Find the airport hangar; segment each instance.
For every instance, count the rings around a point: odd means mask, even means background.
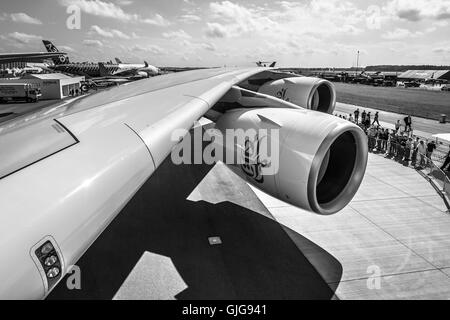
[[[42,95],[42,100],[58,100],[63,99],[69,96],[71,91],[75,92],[77,90],[81,91],[81,82],[85,80],[85,77],[81,76],[77,77],[70,77],[66,75],[57,73],[50,74],[30,74],[25,76],[20,79],[9,80],[7,79],[0,79],[0,83],[28,83],[37,85],[41,89]]]
[[[399,75],[398,78],[401,81],[421,81],[430,79],[439,80],[445,80],[450,81],[450,70],[409,70]]]

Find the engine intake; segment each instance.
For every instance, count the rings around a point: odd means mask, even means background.
[[[359,128],[343,126],[338,126],[328,134],[320,146],[312,163],[311,169],[308,182],[308,197],[309,203],[313,211],[322,214],[332,214],[339,210],[343,209],[352,199],[358,190],[363,178],[365,172],[367,161],[367,144],[366,139]]]
[[[273,96],[280,99],[287,101],[304,108],[325,113],[331,114],[335,111],[336,97],[335,90],[333,84],[329,81],[317,78],[307,77],[292,77],[268,82],[261,86],[258,91],[260,93]]]

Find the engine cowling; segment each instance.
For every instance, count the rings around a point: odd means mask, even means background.
[[[293,109],[265,108],[263,109],[240,109],[229,111],[219,119],[215,126],[225,135],[223,145],[226,153],[235,153],[241,161],[230,166],[237,173],[251,184],[281,200],[303,209],[323,215],[330,215],[338,212],[348,205],[356,193],[363,179],[366,168],[368,156],[367,138],[359,127],[347,121],[325,114],[308,110]],[[256,130],[260,132],[253,142],[247,139],[245,143],[233,141],[226,135],[227,129],[240,130]],[[277,170],[270,172],[271,168],[264,174],[263,169],[269,162],[272,167],[275,156],[278,156]],[[278,155],[270,154],[268,149],[277,150]],[[263,140],[267,141],[266,147],[259,145]],[[278,143],[278,149],[274,148]]]
[[[280,99],[284,100],[304,108],[330,114],[334,113],[336,101],[336,95],[334,85],[330,82],[323,79],[308,77],[292,77],[268,82],[261,86],[258,91],[260,93],[273,96]]]
[[[148,73],[143,71],[139,71],[138,73],[137,71],[137,76],[145,78],[149,78],[149,74]]]

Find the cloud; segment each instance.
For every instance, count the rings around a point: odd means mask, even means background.
[[[139,52],[150,53],[154,55],[166,55],[167,53],[168,52],[164,49],[156,45],[145,46],[137,45],[132,46],[129,50],[133,52],[134,51]]]
[[[426,19],[439,20],[445,20],[450,19],[450,0],[416,0],[412,1],[406,0],[391,0],[386,7],[387,12],[401,19],[410,21],[415,22]]]
[[[121,8],[119,4],[98,0],[59,0],[60,4],[64,6],[69,6],[74,5],[80,8],[81,11],[91,15],[119,20],[123,22],[137,22],[146,24],[150,24],[156,26],[167,26],[171,23],[159,14],[155,14],[153,17],[147,18],[137,14],[128,13]]]
[[[13,32],[8,35],[9,38],[13,40],[22,44],[27,44],[33,41],[38,41],[42,40],[42,36],[17,32]]]
[[[90,47],[102,47],[104,46],[102,42],[100,40],[96,40],[86,39],[88,40],[83,40],[83,44]]]
[[[127,39],[125,40],[131,39],[131,36],[128,35],[119,30],[116,29],[112,29],[111,31],[113,34],[115,36],[122,39]]]
[[[167,32],[163,33],[163,37],[170,39],[184,40],[188,40],[192,39],[192,36],[185,32],[185,31],[181,29],[177,31]]]
[[[184,14],[186,15],[182,15],[177,19],[181,22],[185,23],[190,24],[194,23],[199,22],[203,19],[197,15],[193,14]]]
[[[438,47],[440,48],[433,49],[433,52],[438,54],[442,54],[446,55],[450,54],[450,47]]]
[[[224,26],[218,23],[207,23],[207,28],[205,29],[205,33],[207,37],[214,38],[224,38],[228,36],[227,28]]]
[[[76,50],[69,46],[59,45],[58,44],[58,48],[62,50],[60,51],[67,52],[76,52]]]
[[[223,35],[227,34],[233,36],[238,36],[244,33],[255,31],[261,31],[268,30],[269,28],[277,26],[277,23],[272,20],[268,15],[264,13],[263,9],[257,8],[250,8],[228,1],[223,1],[221,2],[214,2],[209,4],[210,13],[212,18],[221,22],[229,32],[223,32],[223,29],[219,31],[219,24],[209,24],[208,28],[210,29],[209,34]]]
[[[92,15],[97,16],[111,18],[124,21],[129,21],[137,19],[137,15],[126,13],[120,6],[113,3],[108,2],[104,2],[100,0],[60,0],[60,3],[65,6],[69,6],[74,5],[80,8],[81,11]]]
[[[349,1],[329,0],[287,1],[278,1],[273,7],[242,4],[226,0],[221,2],[212,2],[209,6],[209,21],[205,30],[206,36],[211,38],[240,37],[246,35],[279,41],[289,41],[290,35],[314,34],[316,38],[330,38],[336,35],[345,36],[357,36],[363,34],[368,14],[365,10],[359,8],[353,3]]]
[[[117,1],[116,1],[118,5],[123,6],[128,6],[133,4],[134,2],[135,1],[127,0],[119,0]]]
[[[96,25],[92,25],[94,26],[91,26],[91,29],[90,34],[95,33],[101,36],[105,37],[112,38],[114,37],[113,33],[105,30]]]
[[[132,39],[136,39],[139,37],[134,33],[130,36],[119,30],[115,29],[103,29],[97,25],[93,25],[90,30],[89,35],[94,35],[96,34],[103,37],[110,38],[118,38],[128,40],[134,38]]]
[[[217,49],[215,45],[211,43],[203,43],[202,46],[205,50],[212,51],[216,51]]]
[[[423,31],[413,32],[407,29],[399,28],[396,29],[392,31],[390,31],[382,35],[383,40],[384,39],[391,40],[403,40],[409,38],[413,38],[417,37],[422,36],[427,33],[433,32],[437,29],[435,27],[431,27],[429,28],[428,28]]]
[[[356,27],[353,25],[345,25],[338,29],[339,32],[344,33],[350,35],[358,35],[364,32],[364,30],[360,28]]]
[[[162,16],[159,14],[155,14],[153,18],[148,18],[144,19],[140,18],[140,22],[156,26],[165,27],[171,25],[171,23]]]
[[[23,23],[30,24],[41,25],[42,23],[39,19],[35,18],[32,17],[25,13],[21,13],[14,13],[10,14],[10,17],[13,22]]]

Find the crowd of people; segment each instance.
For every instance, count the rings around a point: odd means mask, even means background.
[[[365,110],[361,113],[358,108],[355,112],[347,117],[341,115],[340,118],[353,122],[362,128],[368,136],[369,151],[371,152],[384,154],[386,158],[391,158],[406,165],[410,165],[418,169],[422,169],[426,166],[431,164],[431,159],[437,148],[435,141],[428,141],[414,135],[411,116],[404,117],[403,125],[399,119],[395,125],[395,129],[391,130],[381,127],[379,120],[379,113],[377,112],[372,116],[372,112],[366,112]],[[441,169],[447,171],[450,164],[450,151]]]

